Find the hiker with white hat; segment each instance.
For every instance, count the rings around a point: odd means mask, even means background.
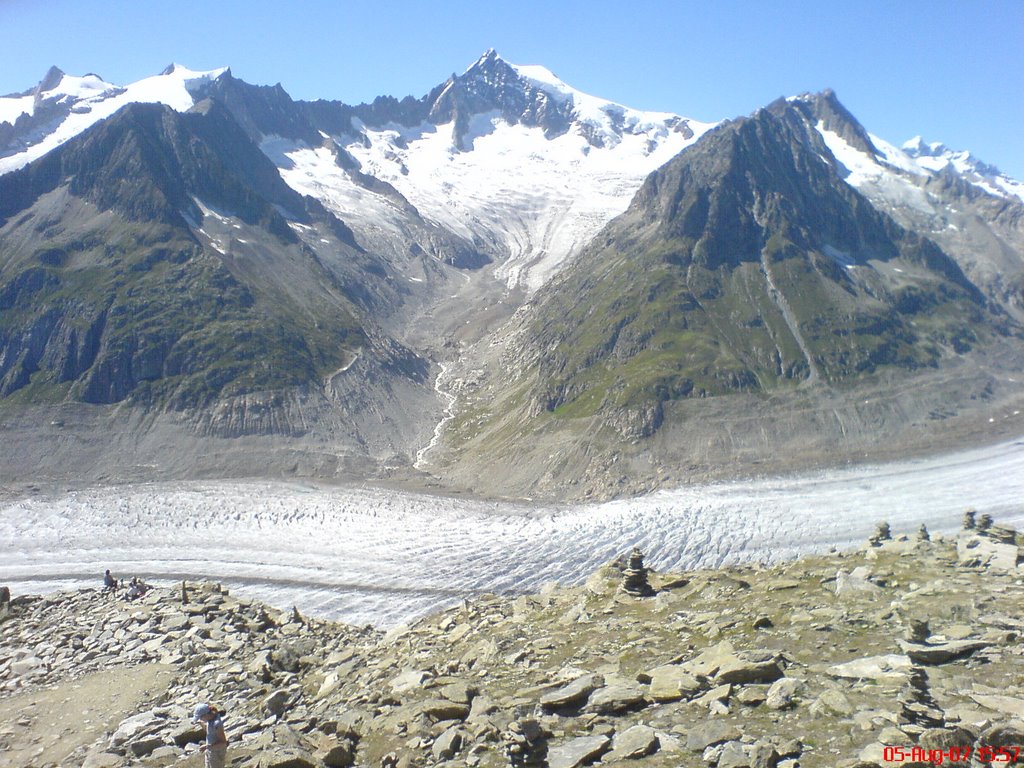
[[[224,768],[226,763],[226,754],[228,742],[223,725],[223,713],[208,704],[204,703],[195,707],[192,723],[204,722],[206,726],[206,743],[200,746],[200,751],[205,752],[205,768]]]

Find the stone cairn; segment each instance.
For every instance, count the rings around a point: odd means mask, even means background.
[[[923,729],[944,727],[944,713],[935,701],[930,692],[926,672],[921,667],[915,666],[911,670],[906,684],[902,687],[897,696],[901,709],[898,720],[901,727],[908,725]]]
[[[930,534],[925,524],[922,524],[919,529],[917,534],[920,541],[930,541],[931,539]]]
[[[890,527],[888,523],[883,521],[877,524],[876,532],[869,538],[869,543],[875,547],[881,546],[883,541],[887,541],[892,539]]]
[[[1017,535],[1015,529],[1007,526],[995,525],[987,531],[987,535],[1003,544],[1007,544],[1016,545],[1017,541]]]
[[[650,596],[655,593],[648,581],[647,575],[648,571],[643,564],[644,553],[638,548],[634,548],[629,557],[627,566],[624,570],[621,588],[626,593],[637,596]]]
[[[906,640],[913,643],[922,644],[926,643],[927,639],[931,635],[929,623],[925,620],[910,618],[905,635]]]
[[[978,534],[995,540],[1004,544],[1016,545],[1016,530],[1010,527],[995,524],[992,515],[986,513],[977,518],[975,510],[969,510],[964,515],[963,524],[964,529],[974,531]]]
[[[542,727],[537,720],[530,718],[525,718],[518,720],[513,720],[503,734],[504,751],[511,768],[543,768],[548,765],[547,758],[548,749],[546,736]]]

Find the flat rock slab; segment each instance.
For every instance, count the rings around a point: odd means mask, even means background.
[[[803,686],[803,681],[795,678],[787,677],[783,677],[773,683],[766,693],[765,702],[768,708],[775,710],[788,709],[794,705],[794,698],[796,694]]]
[[[752,768],[752,763],[749,756],[743,748],[742,743],[735,741],[731,741],[725,744],[719,757],[717,763],[717,768]]]
[[[859,595],[866,596],[880,594],[882,591],[880,587],[869,580],[871,574],[869,569],[864,566],[859,566],[849,573],[841,569],[836,574],[836,595],[842,597]]]
[[[312,757],[293,749],[275,749],[260,756],[258,764],[259,768],[318,768]]]
[[[967,656],[979,650],[989,647],[989,642],[978,640],[960,640],[934,644],[920,644],[901,641],[900,647],[912,661],[920,664],[931,665],[941,664]]]
[[[444,685],[438,689],[438,693],[444,698],[457,703],[470,704],[477,691],[475,686],[465,682],[459,681]]]
[[[654,729],[645,725],[636,725],[615,736],[613,743],[612,751],[607,754],[603,762],[613,763],[618,760],[636,759],[655,753],[659,746],[659,739]]]
[[[548,768],[578,768],[595,761],[610,749],[611,740],[608,736],[599,735],[575,738],[565,743],[551,748],[548,755]]]
[[[720,684],[734,684],[769,683],[781,677],[783,673],[777,662],[775,654],[767,651],[736,651],[731,643],[724,641],[717,645],[707,649],[681,666],[692,675],[712,677]]]
[[[724,659],[715,676],[715,680],[722,684],[732,684],[743,685],[757,683],[771,683],[783,677],[783,671],[774,659],[760,660],[750,660],[737,656]]]
[[[710,706],[715,702],[720,702],[725,703],[729,698],[732,692],[732,684],[726,684],[717,686],[701,696],[693,700],[694,701],[705,706]]]
[[[165,722],[166,718],[151,711],[147,711],[129,717],[121,722],[110,738],[110,747],[116,747],[124,745],[143,736],[147,736],[159,730]]]
[[[432,746],[432,754],[436,760],[444,760],[451,759],[462,747],[463,741],[463,737],[461,732],[456,725],[448,729],[437,738]]]
[[[86,758],[82,765],[82,768],[120,768],[123,764],[125,759],[123,756],[107,752],[91,752]]]
[[[695,657],[689,660],[682,665],[687,672],[696,676],[713,676],[727,660],[736,658],[734,646],[729,641],[724,641],[703,651]]]
[[[541,697],[540,705],[544,710],[549,712],[581,705],[585,703],[592,692],[603,686],[603,678],[599,675],[584,675],[570,683]]]
[[[623,713],[643,706],[646,702],[646,691],[644,687],[635,683],[616,683],[599,689],[591,694],[585,709],[588,712],[610,715]]]
[[[453,720],[464,720],[468,715],[471,708],[467,705],[443,699],[428,699],[413,706],[416,712],[420,713],[436,721]]]
[[[889,654],[858,659],[828,667],[825,673],[833,677],[848,679],[894,680],[901,680],[908,676],[913,664],[908,656],[900,654]]]
[[[765,584],[765,591],[780,591],[792,589],[795,589],[801,586],[801,582],[792,579],[781,578],[770,580]]]
[[[965,565],[976,565],[1007,571],[1013,571],[1017,569],[1020,558],[1020,552],[1016,545],[999,542],[984,536],[971,535],[958,537],[957,550],[959,562]]]
[[[739,740],[742,735],[739,729],[729,723],[720,721],[707,721],[690,730],[687,736],[686,745],[687,749],[694,752],[703,752],[707,747],[724,742]]]
[[[668,702],[690,697],[697,693],[701,690],[701,685],[696,678],[679,665],[664,665],[650,670],[647,674],[650,678],[649,696],[657,702]]]
[[[424,683],[429,680],[431,676],[429,672],[422,670],[405,669],[398,675],[392,679],[389,683],[392,690],[397,693],[401,693],[421,689]]]
[[[994,695],[972,694],[971,698],[980,705],[986,708],[1002,713],[1012,715],[1024,721],[1024,699],[1017,698],[1004,695]]]

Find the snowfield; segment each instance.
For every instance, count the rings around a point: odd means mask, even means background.
[[[937,213],[928,195],[911,180],[915,177],[922,178],[938,174],[948,166],[969,182],[993,196],[1024,203],[1024,184],[977,160],[969,152],[950,150],[940,143],[925,144],[918,136],[898,148],[871,133],[867,135],[882,155],[870,155],[852,146],[836,133],[825,128],[820,120],[816,128],[833,155],[849,172],[845,179],[847,183],[874,199],[880,199],[898,207],[906,206],[927,214]]]
[[[105,567],[126,578],[136,574],[155,581],[206,578],[222,581],[236,593],[321,616],[388,627],[477,593],[534,590],[549,581],[579,583],[600,565],[638,545],[648,554],[648,564],[658,569],[704,567],[743,562],[765,562],[863,541],[881,519],[889,520],[895,533],[912,533],[924,522],[932,532],[954,532],[968,506],[1010,525],[1024,523],[1024,440],[935,458],[793,476],[705,485],[658,492],[641,498],[580,506],[525,505],[413,494],[365,487],[335,488],[277,481],[225,481],[102,487],[50,497],[27,498],[0,505],[0,581],[16,594],[98,584]]]
[[[502,259],[495,276],[510,289],[519,287],[531,293],[545,283],[568,259],[590,241],[607,222],[624,211],[645,178],[716,125],[689,120],[690,138],[669,127],[677,117],[660,113],[640,113],[621,108],[631,132],[608,139],[605,147],[595,148],[579,133],[572,131],[549,140],[541,128],[508,124],[495,113],[475,115],[471,127],[472,152],[455,150],[454,123],[408,128],[396,125],[380,130],[364,128],[357,140],[339,136],[332,140],[358,161],[362,172],[389,183],[429,222],[472,242],[482,239],[493,244]],[[360,234],[402,232],[397,222],[406,214],[392,199],[358,185],[337,163],[333,152],[327,147],[314,147],[273,136],[265,138],[260,148],[277,165],[284,180],[297,192],[315,197]]]
[[[41,135],[22,151],[0,158],[0,175],[16,170],[41,157],[127,105],[135,103],[161,103],[181,113],[194,107],[195,101],[190,89],[197,82],[218,79],[228,68],[224,68],[203,72],[193,71],[179,65],[174,65],[162,74],[144,79],[125,87],[114,86],[93,75],[82,77],[64,76],[54,88],[39,94],[39,99],[73,104],[71,111],[57,124]],[[14,123],[21,114],[33,114],[36,104],[36,97],[0,97],[0,122]]]

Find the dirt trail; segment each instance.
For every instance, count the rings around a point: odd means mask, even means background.
[[[0,768],[17,768],[60,764],[81,765],[80,758],[69,760],[80,748],[115,730],[124,719],[148,708],[164,692],[174,673],[173,668],[158,664],[146,664],[134,667],[123,667],[90,674],[46,689],[21,692],[0,701]]]

